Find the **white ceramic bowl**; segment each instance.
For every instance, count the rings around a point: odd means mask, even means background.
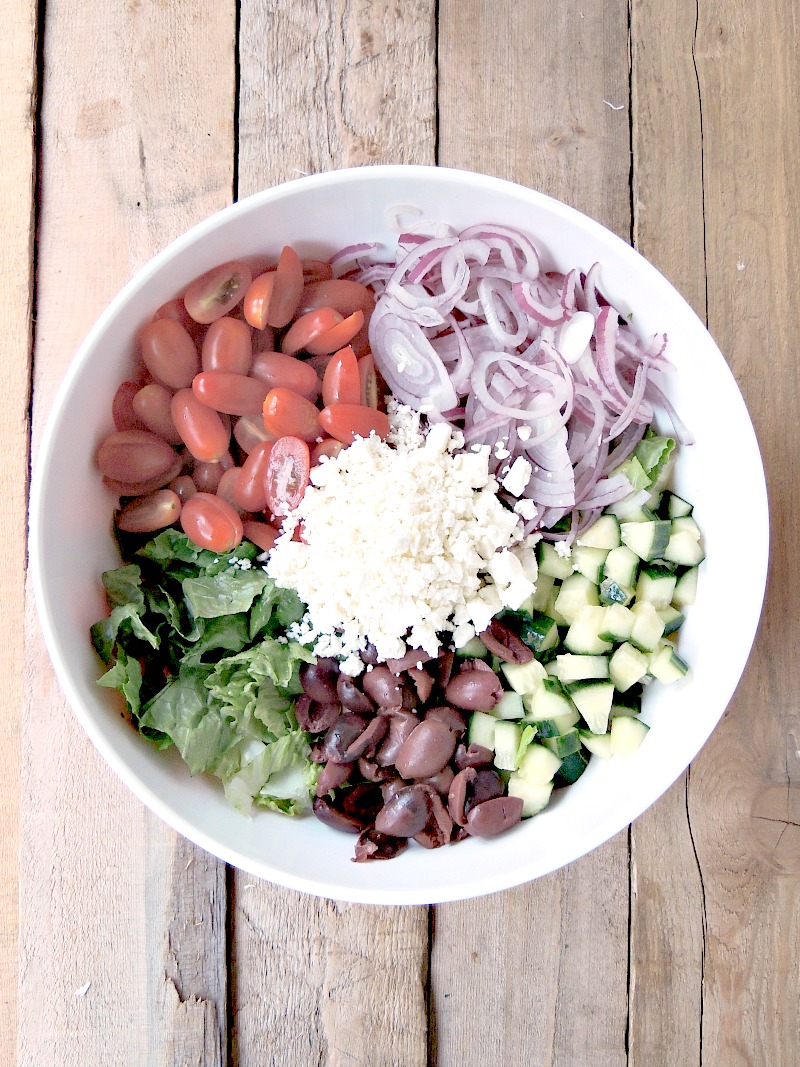
[[[31,514],[31,557],[41,626],[62,688],[89,738],[130,789],[172,827],[223,860],[274,883],[333,898],[369,903],[416,904],[466,898],[518,885],[559,868],[608,840],[656,800],[685,769],[713,730],[734,692],[750,651],[762,605],[768,559],[768,516],[765,483],[757,442],[742,398],[722,355],[693,311],[657,270],[602,226],[557,201],[520,186],[477,174],[423,167],[373,167],[313,175],[267,190],[212,216],[162,251],[129,282],[96,323],[70,366],[47,427],[34,478]],[[93,463],[95,448],[112,427],[110,408],[115,389],[131,367],[134,332],[162,302],[180,292],[192,278],[222,261],[260,253],[276,254],[288,242],[305,255],[325,256],[352,242],[379,240],[392,253],[398,204],[459,228],[478,222],[513,224],[532,235],[548,264],[562,269],[602,262],[602,284],[611,302],[632,319],[643,336],[666,330],[676,373],[669,394],[697,442],[680,453],[675,489],[692,501],[707,546],[697,599],[680,634],[680,650],[693,667],[688,680],[648,690],[643,718],[652,726],[644,745],[633,758],[593,759],[586,773],[542,814],[492,841],[475,839],[431,852],[414,846],[390,862],[352,863],[353,838],[330,830],[312,817],[297,820],[266,811],[246,820],[227,803],[217,780],[189,776],[177,755],[157,752],[122,721],[112,704],[113,695],[95,684],[102,669],[89,643],[88,627],[106,611],[99,574],[119,562],[111,531],[112,504]],[[747,492],[747,582],[731,580],[741,569],[741,538],[733,519],[739,498]]]

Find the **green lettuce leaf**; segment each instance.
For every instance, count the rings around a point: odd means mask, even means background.
[[[184,579],[182,585],[184,596],[195,618],[211,618],[249,611],[255,599],[263,590],[269,579],[262,569],[241,570],[237,567],[231,567],[227,570],[216,574]]]

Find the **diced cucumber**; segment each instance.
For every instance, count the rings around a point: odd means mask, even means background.
[[[535,611],[530,614],[520,613],[519,635],[523,642],[538,655],[554,647],[558,644],[559,637],[557,624],[553,618],[539,611]]]
[[[594,584],[599,585],[604,564],[609,550],[603,548],[591,547],[578,544],[573,549],[572,557],[574,572],[582,574]]]
[[[610,747],[612,755],[629,756],[637,751],[648,732],[649,728],[642,720],[631,716],[625,717],[615,717],[611,722],[610,739]]]
[[[638,489],[622,500],[610,505],[605,509],[605,513],[613,515],[622,521],[645,521],[653,517],[651,512],[646,508],[645,503],[649,497],[649,489]],[[631,475],[643,485],[649,485],[649,479],[642,469],[640,464],[636,461],[642,474],[636,479],[636,471],[628,471],[629,479]]]
[[[691,516],[687,515],[673,518],[671,526],[672,533],[685,532],[690,534],[694,539],[699,541],[701,537],[701,531],[695,519]]]
[[[557,612],[570,624],[574,621],[581,608],[587,605],[599,606],[599,599],[597,585],[580,573],[575,573],[563,580],[554,605]]]
[[[641,562],[639,556],[631,549],[623,544],[610,551],[605,562],[602,576],[604,580],[611,580],[626,589],[631,589],[635,586],[638,570]]]
[[[565,757],[554,779],[554,784],[556,787],[568,785],[574,783],[582,775],[589,763],[589,758],[581,747],[579,750]]]
[[[649,669],[649,657],[637,649],[628,641],[616,648],[609,661],[609,676],[617,690],[622,694],[646,676]]]
[[[498,769],[511,771],[518,770],[518,755],[522,731],[522,727],[514,722],[502,720],[496,723],[494,738],[494,749],[495,753],[494,764]]]
[[[698,579],[698,567],[691,567],[680,576],[677,581],[672,603],[678,608],[688,607],[695,603],[697,591]]]
[[[600,635],[601,639],[616,644],[630,639],[635,616],[627,606],[615,603],[606,607]]]
[[[579,733],[582,744],[589,752],[605,760],[609,760],[612,756],[611,747],[611,739],[610,734],[596,734],[588,730],[581,730]]]
[[[695,567],[705,558],[701,542],[696,539],[689,530],[678,530],[671,535],[663,552],[663,558],[682,566]]]
[[[506,690],[496,705],[492,708],[491,713],[495,718],[505,720],[518,720],[523,718],[524,714],[523,698],[519,692],[512,690]]]
[[[665,567],[656,565],[646,565],[641,568],[636,588],[636,599],[651,602],[656,609],[667,607],[671,602],[675,589],[677,578],[674,572]]]
[[[479,637],[475,636],[460,648],[455,650],[455,655],[459,657],[472,658],[487,658],[490,653]]]
[[[686,676],[689,670],[688,664],[678,655],[673,645],[669,642],[663,642],[649,657],[649,673],[663,684],[670,684]]]
[[[608,657],[599,655],[582,655],[566,653],[556,656],[554,670],[557,678],[563,685],[583,680],[604,680],[609,678]]]
[[[594,733],[603,733],[607,731],[614,691],[614,684],[608,680],[597,682],[585,682],[570,689],[570,696],[590,730]]]
[[[534,743],[525,750],[517,770],[520,777],[532,784],[545,784],[551,781],[561,765],[561,758],[542,744]]]
[[[561,587],[561,583],[557,580],[552,589],[543,613],[555,620],[558,626],[564,626],[568,625],[567,621],[556,608],[556,602],[560,593]]]
[[[617,716],[623,715],[638,715],[641,711],[641,704],[642,686],[637,684],[632,686],[623,693],[616,689],[610,714],[611,719]]]
[[[495,717],[480,711],[472,712],[469,725],[468,736],[469,744],[475,744],[493,751],[495,744],[495,731],[499,721]]]
[[[674,493],[669,492],[664,495],[666,499],[662,501],[662,505],[668,518],[672,519],[689,515],[693,512],[693,505]]]
[[[538,785],[527,781],[517,773],[512,773],[508,782],[508,795],[521,798],[523,802],[522,811],[522,818],[531,817],[541,812],[549,803],[553,788],[553,782]]]
[[[564,645],[571,653],[595,655],[610,651],[612,646],[608,641],[602,639],[599,635],[604,626],[606,615],[606,607],[587,605],[582,607],[568,629],[564,639]]]
[[[630,639],[631,643],[640,650],[646,652],[652,652],[657,646],[664,632],[664,623],[654,606],[646,601],[636,601],[630,609],[635,617]]]
[[[665,607],[657,609],[659,616],[664,623],[664,636],[668,636],[678,630],[685,620],[685,616],[674,605],[670,604]]]
[[[631,549],[643,560],[648,561],[664,557],[665,551],[670,540],[671,524],[668,520],[653,519],[645,522],[622,522],[620,529],[622,542]]]
[[[581,744],[577,729],[573,727],[568,732],[544,738],[542,744],[561,759],[567,757],[580,749]]]
[[[586,530],[579,537],[576,542],[576,546],[612,550],[620,545],[620,528],[619,521],[615,515],[603,514]]]
[[[530,721],[555,720],[574,714],[577,720],[577,712],[557,679],[546,677],[535,691],[524,698],[524,702],[526,709],[526,719]]]
[[[547,676],[546,668],[534,658],[526,663],[519,664],[505,663],[501,664],[501,670],[512,689],[519,694],[531,694],[539,687]]]
[[[601,605],[608,605],[615,604],[626,605],[633,599],[633,593],[631,589],[620,585],[612,578],[603,578],[599,586],[599,598]]]
[[[573,572],[572,562],[570,556],[562,557],[551,543],[546,541],[540,541],[537,547],[537,558],[539,574],[550,576],[556,579],[563,579],[569,577]]]
[[[556,716],[551,720],[558,730],[559,735],[563,735],[567,732],[580,721],[580,715],[570,700],[570,710],[564,714]]]
[[[556,580],[552,575],[546,575],[539,571],[536,579],[534,592],[523,605],[523,609],[531,614],[536,611],[544,612],[551,592]]]

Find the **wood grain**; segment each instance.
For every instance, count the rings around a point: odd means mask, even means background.
[[[0,339],[0,364],[3,368],[3,403],[0,407],[0,449],[4,458],[0,472],[0,568],[6,625],[4,682],[0,699],[0,736],[3,740],[3,773],[0,788],[0,1062],[11,1064],[16,1054],[17,1012],[18,863],[20,794],[20,712],[23,696],[23,638],[26,507],[28,472],[28,405],[32,334],[35,152],[34,119],[36,104],[36,3],[1,0],[0,21],[4,28],[0,43],[0,158],[4,159],[0,181],[0,216],[5,222],[0,250],[0,321],[4,326]]]
[[[226,903],[224,867],[174,834],[123,788],[90,746],[64,702],[48,666],[30,598],[26,634],[26,683],[22,768],[20,1064],[41,1066],[71,1064],[221,1065],[227,1060]],[[33,422],[34,453],[54,391],[77,344],[104,305],[133,271],[178,233],[230,200],[233,174],[234,12],[232,3],[129,4],[95,8],[89,20],[83,3],[53,0],[44,8],[44,83],[41,118],[42,151]]]
[[[484,900],[437,907],[431,959],[432,1058],[438,1066],[507,1063],[622,1065],[626,1060],[628,933],[628,843],[624,833],[569,868],[517,890]],[[625,3],[584,4],[579,13],[570,5],[459,2],[440,3],[439,100],[439,163],[484,171],[521,182],[572,204],[627,238],[630,234],[627,15]],[[519,91],[523,78],[531,93]]]
[[[309,3],[242,4],[240,33],[239,192],[242,196],[279,181],[336,167],[393,162],[434,163],[435,134],[434,4],[429,0],[398,4],[317,0]],[[427,1038],[426,1001],[428,918],[425,908],[374,908],[319,901],[236,873],[233,906],[234,956],[233,1018],[235,1061],[238,1067],[316,1063],[419,1067],[426,1063]]]

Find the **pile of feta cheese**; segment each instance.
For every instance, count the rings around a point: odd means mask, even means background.
[[[418,413],[392,402],[389,412],[392,429],[386,443],[374,435],[362,438],[312,469],[311,481],[298,508],[287,517],[265,568],[279,587],[295,589],[308,608],[305,616],[288,635],[314,648],[316,655],[338,657],[343,671],[354,676],[364,668],[359,653],[371,642],[381,660],[402,657],[408,649],[418,648],[435,657],[440,651],[440,635],[449,633],[456,648],[484,630],[502,608],[518,609],[534,590],[537,571],[534,543],[539,537],[524,537],[522,519],[498,499],[498,481],[490,474],[488,445],[463,452],[463,435],[445,423],[434,424],[423,434]],[[301,539],[294,538],[299,523]]]

